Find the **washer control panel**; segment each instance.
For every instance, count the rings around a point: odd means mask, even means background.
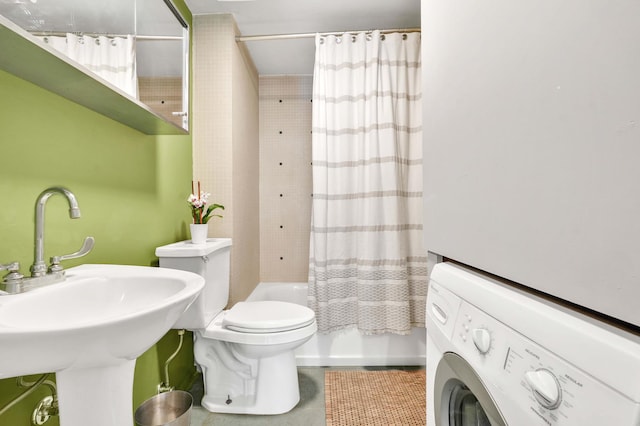
[[[474,368],[493,396],[506,419],[533,419],[528,423],[524,421],[518,424],[544,425],[629,424],[629,413],[637,410],[637,404],[534,342],[535,336],[524,336],[463,300],[460,307],[452,335],[454,351],[465,358]],[[514,316],[519,314],[514,306]]]
[[[478,350],[482,354],[486,354],[491,348],[491,335],[489,331],[485,328],[474,328],[471,332],[473,342]]]
[[[547,409],[555,409],[559,407],[561,400],[561,387],[558,380],[551,371],[545,368],[540,368],[525,373],[525,379],[538,403],[543,407]]]

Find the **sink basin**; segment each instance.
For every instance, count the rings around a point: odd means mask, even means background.
[[[133,372],[135,359],[157,342],[173,325],[200,293],[204,285],[204,279],[199,275],[184,271],[161,268],[115,265],[83,265],[67,270],[65,281],[20,294],[0,296],[0,378],[50,372],[57,374],[61,426],[86,424],[99,425],[118,425],[131,424]],[[113,415],[117,410],[124,411],[121,415]]]

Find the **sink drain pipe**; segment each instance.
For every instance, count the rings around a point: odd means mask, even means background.
[[[39,386],[44,385],[50,388],[51,395],[42,399],[34,411],[32,417],[32,425],[43,425],[52,415],[58,415],[58,406],[56,386],[51,380],[47,380],[49,373],[47,373],[42,375],[39,379],[33,382],[26,382],[22,376],[17,378],[17,382],[18,386],[27,388],[24,392],[16,397],[0,409],[0,417],[13,407],[22,401],[34,392]]]
[[[176,350],[166,361],[164,365],[164,381],[158,385],[158,394],[165,392],[173,391],[175,389],[170,385],[169,372],[169,365],[178,354],[182,348],[184,337],[185,331],[185,329],[178,330],[179,341],[178,346]]]

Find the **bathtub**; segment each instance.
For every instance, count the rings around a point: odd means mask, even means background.
[[[425,365],[426,343],[426,333],[424,328],[414,328],[409,335],[397,335],[388,333],[383,335],[362,335],[355,329],[342,330],[328,334],[318,333],[307,342],[296,350],[296,361],[298,366],[398,366]],[[248,297],[246,301],[274,300],[307,305],[307,283],[260,283]]]

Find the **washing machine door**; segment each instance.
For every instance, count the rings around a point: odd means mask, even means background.
[[[471,366],[461,357],[455,353],[447,352],[442,357],[436,370],[434,392],[434,413],[437,426],[506,426],[506,422],[496,404],[479,377]]]

